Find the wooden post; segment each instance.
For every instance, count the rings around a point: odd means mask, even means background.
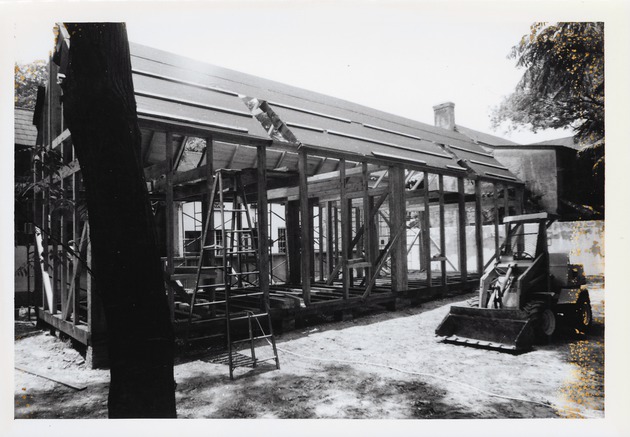
[[[258,161],[257,170],[258,183],[257,190],[258,224],[258,251],[259,285],[260,289],[263,293],[263,311],[268,312],[269,308],[269,295],[270,273],[269,250],[268,204],[267,193],[266,145],[258,145],[257,152]]]
[[[286,228],[286,251],[288,260],[287,264],[288,272],[287,279],[289,284],[296,285],[301,283],[300,240],[299,205],[299,201],[288,201],[285,206]]]
[[[509,190],[509,186],[506,184],[503,189],[504,193],[504,217],[510,216],[511,215],[509,205],[510,207]]]
[[[315,253],[314,246],[315,246],[314,211],[317,204],[317,199],[309,199],[308,203],[309,221],[310,225],[308,230],[309,232],[308,244],[309,242],[311,256],[309,270],[310,272],[309,277],[311,278],[311,282],[315,281]]]
[[[391,250],[391,274],[392,292],[397,292],[407,290],[408,286],[407,248],[406,235],[406,205],[405,194],[404,173],[402,168],[391,166],[389,169],[389,188],[390,192],[389,197],[390,221],[390,239],[392,239],[396,233],[403,229],[399,238],[395,241]]]
[[[206,156],[205,193],[203,197],[202,217],[207,217],[209,238],[207,238],[208,245],[213,245],[216,243],[215,236],[214,214],[208,215],[208,211],[212,206],[208,204],[212,195],[212,191],[214,186],[214,164],[213,160],[214,140],[212,136],[206,137],[206,147],[205,152]],[[216,251],[210,251],[204,256],[207,256],[208,265],[214,265],[215,258],[218,252]],[[225,283],[225,278],[221,278],[219,274],[218,278],[206,279],[204,281],[214,281],[214,283]],[[209,288],[209,297],[211,301],[215,301],[216,293],[215,288]],[[216,312],[216,304],[211,307],[211,314],[214,316]],[[201,250],[199,256],[203,256]]]
[[[495,242],[495,253],[497,257],[500,251],[500,247],[499,224],[500,220],[499,211],[499,191],[496,183],[493,183],[493,194],[494,212],[494,216],[493,220],[494,224]]]
[[[342,291],[344,300],[349,298],[350,278],[348,262],[348,259],[350,255],[350,244],[351,236],[348,227],[349,223],[351,227],[350,210],[351,205],[347,199],[346,184],[346,168],[345,159],[341,159],[339,163],[340,185],[340,208],[341,206],[342,244],[341,262],[342,268]]]
[[[478,178],[475,182],[475,234],[476,250],[477,272],[480,276],[483,272],[484,265],[483,252],[483,226],[482,205],[481,182]]]
[[[175,243],[174,238],[175,234],[174,229],[175,224],[174,213],[173,180],[173,136],[171,132],[166,132],[165,141],[165,157],[167,165],[166,174],[165,206],[166,220],[166,241],[167,261],[166,272],[170,278],[174,273],[174,259]],[[167,287],[168,299],[171,321],[174,321],[174,293],[171,287]]]
[[[446,293],[447,289],[447,283],[446,260],[445,262],[446,254],[446,248],[445,225],[445,210],[444,187],[444,181],[443,176],[441,173],[438,177],[439,189],[439,209],[440,231],[440,255],[442,258],[440,262],[441,274],[441,283],[443,287],[443,292]]]
[[[431,226],[430,221],[430,213],[429,190],[429,177],[428,172],[424,171],[424,191],[423,195],[424,199],[424,211],[423,230],[425,234],[425,238],[423,240],[423,249],[426,268],[427,285],[430,287],[432,284],[432,267],[430,249],[431,240],[430,231]]]
[[[80,242],[81,232],[80,225],[81,223],[78,205],[79,199],[79,177],[77,173],[72,175],[72,186],[74,207],[73,216],[73,232],[74,246],[78,251],[80,248]],[[72,311],[73,315],[72,322],[75,327],[79,321],[79,316],[81,284],[81,275],[78,275],[74,278],[75,284],[74,283],[75,290],[72,302]],[[73,263],[79,263],[83,261],[77,257],[75,257]]]
[[[325,279],[324,264],[324,247],[323,240],[324,242],[323,219],[323,208],[322,204],[318,203],[317,205],[318,211],[318,224],[319,232],[318,236],[319,250],[319,278],[322,283]]]
[[[302,252],[301,263],[301,269],[303,297],[306,305],[310,304],[310,291],[311,283],[310,272],[312,256],[312,241],[309,241],[311,223],[308,193],[307,152],[303,148],[298,154],[299,191],[301,237],[301,248]]]
[[[467,272],[466,227],[466,223],[467,219],[466,214],[464,178],[460,177],[458,179],[458,225],[459,247],[459,265],[462,283],[467,281]]]
[[[361,227],[361,209],[357,207],[354,208],[355,219],[355,223],[356,235],[358,235],[360,231]],[[365,253],[364,238],[359,238],[356,245],[356,250],[357,254]],[[363,277],[363,269],[357,269],[357,277]]]
[[[334,243],[333,214],[334,204],[331,200],[326,203],[327,218],[326,216],[326,244],[327,266],[327,277],[331,274],[334,268]]]
[[[370,202],[370,198],[368,190],[368,164],[364,161],[362,165],[361,182],[363,194],[363,200],[364,222],[365,230],[363,240],[364,245],[367,249],[365,252],[365,260],[370,266],[365,268],[365,274],[367,278],[371,278],[375,272],[374,269],[374,261],[375,263],[373,248],[373,237],[374,239],[372,224],[374,220],[371,213]]]
[[[339,260],[339,211],[340,205],[335,204],[333,211],[333,243],[334,251],[333,253],[334,265],[338,264]]]

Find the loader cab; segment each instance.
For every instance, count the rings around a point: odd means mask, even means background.
[[[553,220],[548,213],[538,213],[505,217],[504,221],[506,238],[500,248],[500,262],[503,263],[517,261],[523,262],[535,260],[542,255],[546,254],[548,250],[546,229]]]

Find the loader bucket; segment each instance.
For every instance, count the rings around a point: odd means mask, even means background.
[[[449,313],[436,330],[436,335],[442,337],[444,342],[463,344],[473,346],[486,347],[508,351],[521,351],[531,348],[534,338],[534,333],[532,322],[528,320],[527,313],[519,310],[490,309],[484,308],[452,306]]]

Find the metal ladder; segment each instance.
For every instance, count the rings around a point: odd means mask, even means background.
[[[215,173],[201,239],[201,247],[195,283],[190,303],[186,343],[216,337],[218,334],[190,337],[191,328],[196,322],[201,323],[208,320],[219,320],[224,319],[227,354],[221,362],[228,364],[231,380],[235,368],[241,366],[256,367],[260,362],[274,361],[278,370],[279,362],[269,309],[268,294],[258,286],[259,282],[257,234],[246,197],[239,170],[218,169]],[[274,355],[264,358],[257,358],[255,345],[262,340],[268,342],[272,349]],[[211,319],[194,320],[195,309],[206,308]],[[240,349],[245,344],[249,344],[249,356],[245,356]],[[215,283],[209,284],[204,283],[208,277],[215,277]]]

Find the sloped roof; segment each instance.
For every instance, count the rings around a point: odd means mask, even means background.
[[[420,163],[437,170],[466,171],[462,165],[467,165],[481,177],[516,180],[513,174],[464,134],[447,130],[366,107],[361,105],[280,83],[193,60],[142,45],[130,43],[133,76],[139,115],[141,119],[180,121],[223,132],[231,132],[259,139],[271,139],[271,134],[252,115],[243,97],[266,102],[271,111],[300,143],[323,150],[340,151],[345,153],[403,160]],[[448,151],[443,148],[442,144],[450,146]]]
[[[565,137],[557,139],[543,141],[529,144],[529,146],[546,146],[565,147],[573,149],[578,150],[580,149],[579,145],[574,140],[574,136],[568,136],[570,137]]]
[[[497,136],[482,132],[469,128],[460,125],[456,125],[456,130],[470,138],[474,141],[477,142],[492,146],[497,145],[518,145],[520,144]]]
[[[14,132],[15,138],[14,140],[15,144],[23,146],[35,146],[37,137],[37,130],[33,123],[33,111],[31,110],[20,108],[15,108],[14,117]]]

